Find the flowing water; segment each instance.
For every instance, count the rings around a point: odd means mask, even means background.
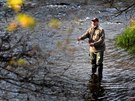
[[[74,54],[68,55],[67,54],[66,50],[57,54],[60,58],[55,60],[54,58],[55,64],[56,62],[54,69],[52,66],[52,71],[57,74],[56,78],[54,78],[54,81],[59,83],[62,87],[55,88],[53,89],[57,92],[55,96],[51,97],[51,96],[48,97],[48,101],[102,101],[126,101],[135,99],[135,67],[134,56],[128,53],[124,50],[115,46],[114,42],[114,38],[123,31],[124,28],[127,22],[123,20],[125,19],[124,16],[122,20],[121,21],[121,17],[117,17],[117,18],[110,21],[104,20],[106,16],[105,15],[112,12],[115,9],[105,10],[105,12],[98,13],[98,11],[93,14],[94,15],[88,16],[90,14],[95,10],[91,8],[87,9],[85,7],[83,8],[79,8],[79,10],[75,13],[83,16],[75,22],[75,20],[70,19],[72,20],[65,21],[65,25],[63,25],[67,28],[73,28],[73,29],[72,33],[63,35],[65,33],[59,34],[52,38],[56,38],[54,39],[56,40],[51,43],[55,43],[59,40],[60,41],[65,39],[68,37],[70,40],[69,44],[65,47],[71,47],[75,50]],[[90,19],[95,15],[100,17],[102,19],[100,25],[105,29],[106,37],[106,49],[104,59],[103,81],[100,83],[95,83],[91,82],[91,66],[89,62],[88,50],[88,46],[87,41],[79,42],[81,43],[76,43],[76,38],[84,32],[88,27],[90,23]],[[85,14],[89,9],[89,14]],[[59,37],[64,35],[64,39]]]
[[[44,52],[48,52],[52,55],[48,59],[49,63],[46,63],[46,67],[48,67],[51,72],[46,77],[46,82],[50,81],[51,86],[44,88],[45,95],[36,96],[30,95],[28,96],[34,101],[131,101],[135,101],[135,57],[124,50],[115,46],[114,38],[122,32],[127,22],[125,17],[123,15],[114,19],[110,19],[109,15],[116,10],[112,9],[108,9],[101,6],[103,5],[94,6],[96,5],[86,5],[88,6],[75,5],[47,5],[39,7],[33,13],[39,21],[39,23],[35,30],[35,33],[33,34],[34,42],[40,44],[40,46]],[[100,25],[105,29],[106,38],[105,43],[106,41],[106,49],[104,57],[104,62],[103,79],[101,83],[93,83],[91,80],[91,66],[89,62],[89,58],[88,51],[89,47],[87,41],[88,40],[83,41],[79,43],[76,42],[76,38],[86,31],[90,24],[90,19],[97,16],[101,19]],[[62,22],[62,27],[56,30],[48,27],[46,21],[53,18],[59,18]]]
[[[57,9],[53,16],[47,15],[52,17],[58,17],[62,20],[65,16],[67,19],[63,21],[62,29],[58,30],[51,30],[47,27],[45,28],[49,34],[45,34],[44,29],[39,33],[43,33],[42,38],[39,36],[41,40],[39,42],[44,50],[49,50],[47,51],[54,50],[56,47],[58,42],[65,42],[64,40],[68,39],[68,44],[63,44],[66,46],[60,50],[56,51],[50,59],[54,64],[48,65],[51,67],[52,75],[52,82],[56,83],[57,86],[51,87],[50,92],[51,96],[46,95],[47,101],[104,101],[135,101],[135,62],[134,55],[130,54],[126,51],[124,49],[118,48],[115,44],[114,38],[123,31],[128,22],[124,15],[108,20],[110,14],[115,11],[113,8],[104,8],[101,6],[90,5],[86,6],[69,6],[65,5],[63,6],[51,5],[46,6],[53,12],[54,9]],[[100,25],[105,29],[106,39],[106,49],[104,57],[104,62],[103,79],[101,83],[95,83],[91,82],[91,66],[89,62],[88,47],[87,40],[83,41],[79,43],[76,43],[76,38],[86,31],[90,24],[90,20],[97,15],[101,20]],[[46,26],[46,23],[42,23],[42,26]],[[46,45],[43,44],[46,43]],[[62,9],[67,9],[65,10]]]

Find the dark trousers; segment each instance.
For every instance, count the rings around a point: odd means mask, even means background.
[[[101,52],[95,52],[97,53],[90,52],[90,62],[92,65],[92,72],[93,74],[96,73],[96,72],[98,68],[98,74],[100,81],[102,79],[103,65],[103,61],[104,51],[99,51]]]

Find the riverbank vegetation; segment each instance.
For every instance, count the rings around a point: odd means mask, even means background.
[[[131,20],[131,24],[125,28],[125,30],[121,33],[123,34],[118,35],[116,38],[116,44],[121,47],[126,49],[127,50],[132,53],[135,53],[135,44],[134,46],[135,42],[135,18],[134,18],[132,19]]]

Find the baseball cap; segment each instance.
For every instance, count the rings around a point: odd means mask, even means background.
[[[99,19],[98,18],[94,18],[90,21],[96,22],[95,21],[99,22]]]

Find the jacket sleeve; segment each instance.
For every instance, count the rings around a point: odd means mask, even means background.
[[[83,40],[87,38],[89,38],[89,30],[91,29],[88,29],[84,34],[80,36],[80,39]]]
[[[96,46],[103,44],[105,39],[105,33],[103,29],[101,31],[101,35],[99,39],[100,40],[95,41],[94,44]]]

